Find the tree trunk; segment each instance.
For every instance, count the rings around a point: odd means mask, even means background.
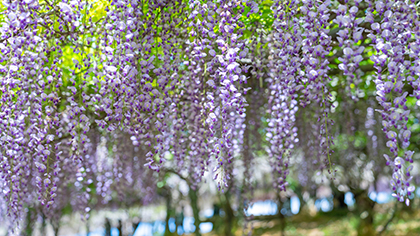
[[[59,233],[60,225],[59,223],[56,227],[53,225],[54,234],[55,236],[59,236]]]
[[[233,225],[235,217],[234,212],[231,206],[229,198],[230,196],[229,192],[224,194],[225,199],[225,203],[224,205],[226,221],[225,222],[225,236],[230,236],[234,235],[232,233]]]
[[[331,182],[330,186],[333,192],[333,196],[334,200],[333,199],[334,206],[335,208],[342,209],[347,209],[347,205],[345,203],[345,193],[342,192],[338,190],[338,188],[332,183]]]
[[[118,227],[117,227],[119,234],[119,236],[123,236],[123,232],[122,227],[123,229],[122,220],[119,220],[118,223]]]
[[[90,220],[91,216],[87,218],[86,221],[86,236],[89,236],[90,232]]]
[[[59,235],[59,231],[61,226],[61,217],[63,216],[59,215],[55,217],[50,219],[50,223],[53,229],[54,233],[55,236],[58,236]]]
[[[171,214],[171,197],[168,192],[168,195],[164,197],[166,197],[166,202],[167,212],[165,222],[165,229],[164,236],[172,235],[171,234],[169,228],[169,221]]]
[[[379,236],[386,231],[389,225],[396,217],[396,216],[398,213],[398,207],[400,202],[399,201],[395,201],[394,206],[394,208],[391,216],[388,220],[384,225],[381,230],[377,235],[378,236]]]
[[[105,236],[111,236],[111,226],[110,222],[108,218],[105,218]]]
[[[132,234],[133,236],[139,226],[141,222],[140,220],[136,221],[134,221],[132,222],[133,232]]]
[[[375,235],[376,233],[373,223],[374,223],[374,210],[375,202],[371,200],[368,196],[367,192],[365,192],[356,197],[356,203],[358,210],[359,214],[366,218],[360,218],[359,227],[358,225],[357,234],[359,236],[368,236]]]
[[[278,193],[278,214],[280,222],[280,229],[281,227],[280,234],[281,236],[285,236],[286,220],[285,216],[281,213],[281,210],[283,206],[280,195]]]
[[[41,213],[42,215],[42,219],[41,230],[40,228],[41,235],[46,235],[46,218],[44,214],[45,213]]]
[[[286,221],[285,216],[281,213],[279,213],[280,222],[281,230],[281,236],[285,236],[286,234],[285,235]]]
[[[201,236],[200,229],[199,227],[201,222],[199,216],[199,209],[197,199],[198,199],[197,194],[197,190],[193,190],[190,186],[189,193],[189,195],[191,203],[192,211],[193,209],[194,223],[195,227],[194,234],[197,236]]]
[[[33,208],[28,208],[28,212],[27,212],[25,224],[26,224],[24,232],[22,232],[23,234],[23,236],[32,236],[33,232],[33,226],[32,222],[35,222],[32,219]]]

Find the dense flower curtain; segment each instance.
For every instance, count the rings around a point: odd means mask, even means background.
[[[201,185],[205,172],[210,172],[221,192],[233,184],[237,165],[243,165],[245,179],[252,177],[253,157],[257,151],[265,152],[271,162],[274,188],[285,191],[292,158],[303,148],[307,159],[301,163],[303,168],[327,170],[334,179],[333,145],[337,134],[331,114],[336,110],[330,85],[336,78],[345,88],[345,97],[356,103],[363,103],[363,83],[369,77],[376,86],[375,96],[381,108],[371,112],[379,112],[388,149],[383,161],[393,169],[390,183],[396,198],[407,203],[414,190],[411,180],[413,152],[410,148],[410,99],[420,99],[420,27],[418,3],[410,0],[366,1],[357,0],[333,1],[303,0],[299,1],[277,0],[272,1],[232,0],[203,1],[199,0],[95,1],[4,0],[1,9],[0,50],[0,172],[1,200],[6,209],[7,220],[14,226],[18,226],[26,207],[36,206],[50,217],[69,203],[76,210],[89,213],[92,195],[100,198],[99,204],[106,206],[113,198],[113,192],[129,204],[140,199],[146,205],[156,193],[156,175],[169,166],[178,172],[188,174],[194,187]],[[299,115],[304,114],[311,130],[303,129]],[[301,136],[311,137],[308,142],[299,140]],[[245,190],[252,191],[250,184]]]

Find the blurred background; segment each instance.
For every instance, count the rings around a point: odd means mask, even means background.
[[[420,192],[416,191],[416,196],[409,206],[397,201],[392,197],[387,180],[373,175],[372,166],[366,165],[363,174],[350,171],[340,171],[332,181],[331,176],[325,173],[315,172],[305,187],[293,179],[299,179],[299,170],[292,170],[289,181],[289,186],[285,192],[275,192],[271,185],[272,180],[269,163],[265,157],[255,157],[255,173],[253,177],[253,200],[245,204],[240,185],[232,186],[226,191],[218,191],[210,175],[205,178],[206,184],[196,189],[188,184],[188,179],[173,172],[162,173],[157,184],[156,194],[147,206],[122,207],[115,202],[115,208],[90,209],[90,214],[87,220],[85,215],[68,208],[64,209],[58,221],[45,220],[44,216],[31,214],[32,209],[28,209],[27,219],[22,226],[26,235],[98,236],[103,235],[122,236],[167,235],[223,235],[228,236],[248,234],[257,235],[420,235],[419,206],[420,202],[418,198]],[[3,226],[0,235],[8,235]],[[337,165],[337,169],[343,168]],[[248,208],[244,211],[244,206]]]

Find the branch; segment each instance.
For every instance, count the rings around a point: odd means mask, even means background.
[[[358,69],[355,70],[360,69],[364,72],[375,71],[376,71],[373,65],[367,64],[369,65],[362,65],[356,68]],[[328,71],[328,75],[336,75],[341,73],[342,72],[341,70],[337,68],[338,69],[331,69]]]
[[[1,43],[11,38],[19,35],[27,28],[28,28],[29,24],[27,25],[23,28],[19,29],[16,33],[17,34],[10,34],[12,35],[6,38],[1,39],[0,42]]]
[[[179,173],[172,169],[162,168],[160,169],[163,170],[163,171],[168,173],[172,173],[178,176],[183,180],[187,182],[189,186],[190,183],[187,178],[184,177]]]

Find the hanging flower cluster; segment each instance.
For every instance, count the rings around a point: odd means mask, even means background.
[[[404,197],[411,195],[414,190],[414,186],[410,185],[411,176],[409,172],[413,169],[412,162],[413,151],[407,150],[409,143],[411,132],[407,124],[410,112],[406,104],[408,92],[403,90],[405,85],[413,82],[415,74],[415,66],[410,59],[411,56],[418,60],[418,55],[412,55],[410,47],[410,41],[417,27],[416,23],[418,16],[414,4],[409,2],[401,1],[392,1],[386,2],[380,1],[376,1],[366,14],[366,19],[371,25],[368,37],[372,39],[372,43],[377,52],[371,58],[377,71],[376,77],[377,99],[383,110],[381,109],[383,130],[388,138],[386,145],[390,149],[391,156],[384,155],[388,163],[393,169],[393,178],[390,183],[395,192],[395,197],[400,201],[406,200],[406,204],[409,205],[409,199]],[[376,9],[376,16],[372,13]]]
[[[348,0],[345,5],[339,4],[335,12],[336,16],[333,22],[338,25],[337,40],[341,49],[342,47],[342,56],[337,59],[341,62],[337,67],[342,71],[344,76],[346,76],[346,80],[348,85],[345,89],[350,90],[351,99],[356,100],[359,98],[355,95],[358,92],[352,93],[352,87],[358,89],[358,85],[363,72],[358,68],[360,62],[364,60],[362,53],[363,54],[365,47],[361,45],[363,38],[364,28],[359,26],[363,21],[363,18],[357,16],[359,9],[359,5],[360,1],[354,1],[353,7]]]
[[[99,4],[75,0],[70,1],[4,0],[3,4],[0,39],[0,198],[7,207],[7,218],[15,227],[23,216],[25,206],[40,206],[50,218],[56,217],[67,204],[88,215],[92,208],[109,206],[123,200],[128,204],[151,202],[156,193],[155,173],[169,170],[188,175],[192,188],[198,187],[207,171],[211,172],[219,189],[223,190],[233,185],[235,163],[244,167],[244,189],[251,190],[252,165],[256,151],[266,152],[272,164],[274,186],[279,190],[285,190],[292,156],[302,149],[305,154],[305,168],[332,170],[333,138],[331,114],[333,110],[330,82],[333,76],[345,86],[353,102],[363,102],[358,96],[361,82],[374,72],[377,100],[381,107],[383,129],[391,155],[384,155],[393,170],[391,184],[397,198],[403,201],[413,194],[412,175],[413,151],[409,150],[411,131],[407,124],[411,116],[407,99],[420,99],[420,21],[414,1],[360,1],[278,0],[274,1],[230,0],[205,1],[193,0],[109,0]],[[369,105],[366,129],[371,129],[375,119],[373,108]],[[370,71],[361,65],[372,63],[374,69]],[[409,84],[413,89],[412,95],[406,88]],[[262,19],[268,8],[267,22]]]
[[[60,170],[56,164],[59,157],[57,140],[61,131],[60,116],[58,104],[59,90],[62,84],[61,72],[59,65],[61,50],[58,46],[58,39],[53,40],[50,45],[46,39],[53,36],[55,32],[47,29],[38,33],[37,28],[42,25],[48,26],[52,23],[47,21],[49,12],[38,14],[39,4],[33,1],[15,1],[11,2],[4,2],[5,9],[4,13],[6,17],[0,30],[1,38],[1,67],[0,140],[1,150],[0,157],[3,195],[8,205],[8,218],[17,222],[23,209],[23,203],[38,200],[47,207],[53,204],[57,189],[57,174]]]
[[[270,89],[269,107],[269,129],[268,138],[272,145],[269,152],[272,157],[277,159],[275,166],[275,171],[279,176],[276,184],[279,188],[284,190],[287,184],[286,180],[289,162],[288,158],[294,148],[294,144],[298,141],[295,115],[298,109],[298,103],[304,107],[312,102],[318,104],[321,108],[318,114],[320,146],[324,147],[321,155],[330,156],[330,149],[331,137],[328,131],[328,125],[329,95],[327,85],[329,81],[328,72],[328,61],[325,57],[331,49],[330,45],[331,41],[328,35],[328,9],[329,1],[321,4],[317,1],[306,1],[301,3],[297,1],[276,1],[273,5],[274,15],[272,43],[270,45],[270,77],[267,81]]]

